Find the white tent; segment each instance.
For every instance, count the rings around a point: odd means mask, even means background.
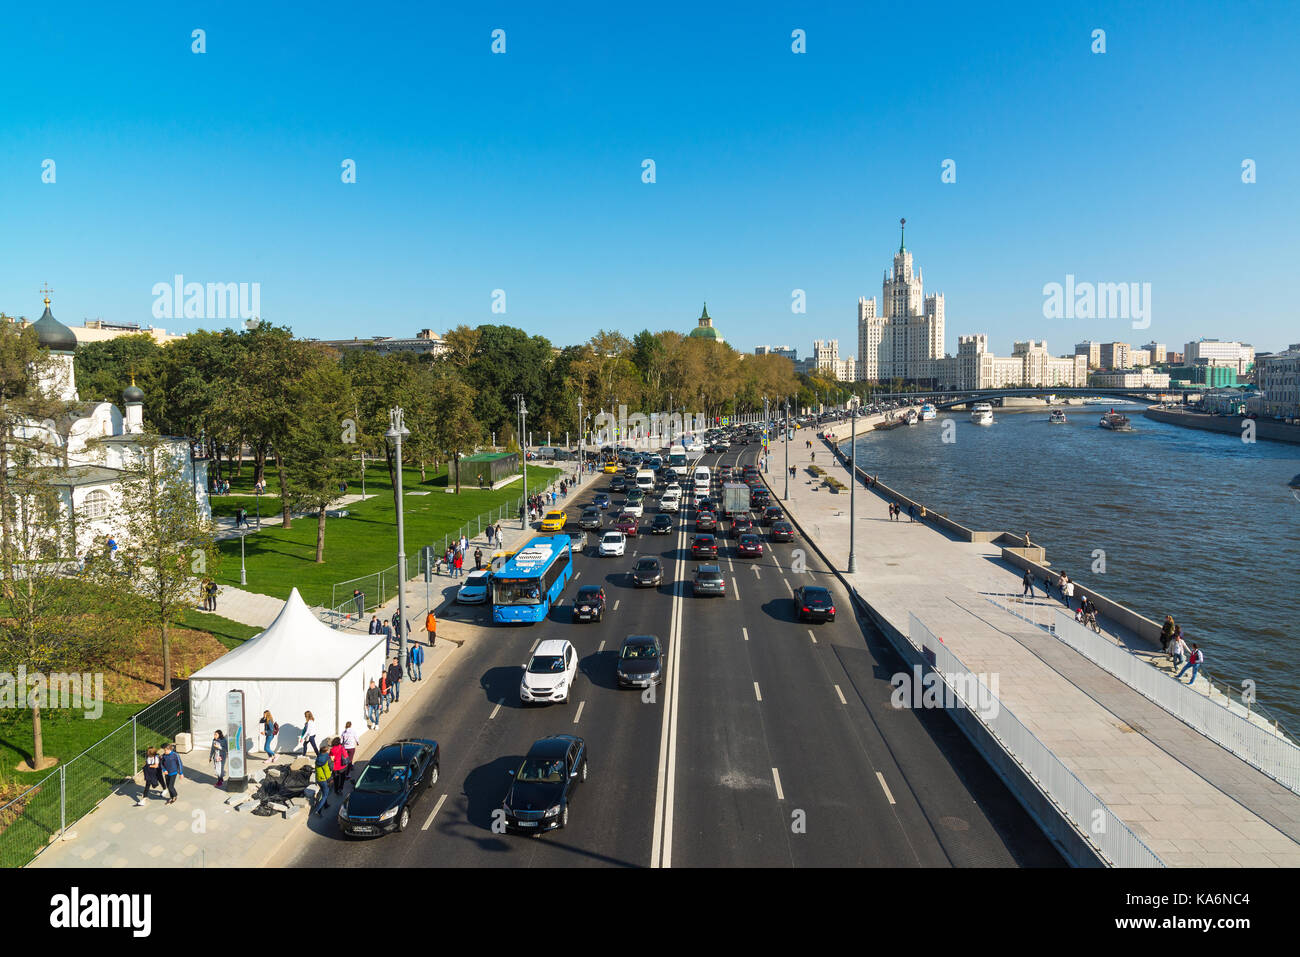
[[[361,635],[330,629],[308,609],[295,587],[271,626],[190,677],[191,730],[196,747],[205,749],[215,730],[226,728],[225,703],[227,692],[241,689],[245,694],[246,739],[259,742],[257,723],[268,709],[281,727],[276,750],[287,750],[299,744],[304,712],[310,710],[316,721],[317,743],[340,732],[348,720],[360,736],[365,730],[364,698],[371,679],[378,680],[386,662],[387,639],[382,635]]]

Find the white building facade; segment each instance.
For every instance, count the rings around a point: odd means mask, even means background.
[[[942,294],[925,295],[922,272],[914,269],[913,258],[900,237],[900,248],[894,256],[892,272],[886,271],[882,283],[881,307],[878,312],[876,299],[860,298],[858,304],[858,360],[854,374],[860,380],[881,382],[896,378],[915,382],[934,381],[939,370],[935,363],[944,357],[944,298]]]

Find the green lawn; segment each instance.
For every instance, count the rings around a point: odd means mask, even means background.
[[[329,605],[334,583],[378,572],[395,564],[397,548],[393,497],[386,466],[381,462],[367,468],[366,493],[375,497],[347,506],[349,516],[327,520],[324,563],[315,564],[316,524],[315,518],[295,518],[291,529],[280,528],[277,515],[268,516],[278,499],[263,497],[263,531],[245,538],[246,589],[284,599],[295,586],[309,605]],[[444,538],[468,523],[473,534],[475,518],[508,505],[506,521],[517,520],[517,505],[524,489],[520,480],[494,492],[463,485],[460,496],[446,492],[446,471],[431,472],[422,484],[418,469],[403,469],[405,534],[405,550],[409,561],[415,562],[422,546],[432,544],[441,552]],[[223,585],[240,586],[240,540],[235,538],[218,543],[224,559],[216,580]],[[529,490],[536,493],[561,474],[561,469],[529,466]],[[249,500],[214,496],[213,505],[231,503]],[[374,603],[376,587],[368,588],[367,605]],[[360,493],[360,481],[349,484],[350,493]],[[386,582],[385,593],[392,593]]]
[[[260,633],[264,629],[247,625],[225,618],[213,613],[206,613],[190,608],[185,611],[181,619],[183,627],[210,633],[224,646],[229,650],[233,650],[245,641]]]

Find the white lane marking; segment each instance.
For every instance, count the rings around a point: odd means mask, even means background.
[[[573,722],[575,724],[579,723],[582,711],[585,705],[585,700],[580,702],[579,706],[575,715]]]
[[[618,608],[620,603],[621,599],[616,599],[615,605],[613,610],[617,611]]]
[[[533,644],[530,649],[530,655],[535,652],[536,649],[542,640],[539,637]]]
[[[598,654],[602,653],[605,647],[606,642],[603,639],[599,644],[597,651]]]
[[[783,581],[787,588],[787,589],[793,598],[793,589],[788,580],[783,575]]]
[[[760,571],[758,565],[752,566],[756,579],[761,579]]]
[[[774,767],[772,770],[777,798],[779,800],[784,800],[784,796],[778,769]]]
[[[740,600],[738,587],[735,579],[733,577],[733,594],[736,600]]]
[[[774,551],[769,553],[777,569],[783,571],[782,567],[777,556]]]
[[[729,569],[734,572],[734,566],[732,562],[732,559],[729,555],[727,558]]]
[[[809,628],[808,633],[813,643],[817,643],[817,638],[816,640],[815,635],[811,629]]]
[[[661,729],[660,752],[657,779],[651,867],[671,867],[673,805],[674,797],[678,701],[681,649],[681,623],[684,604],[683,585],[679,584],[674,590],[670,615],[668,676],[665,685],[665,706]],[[680,583],[684,581],[687,533],[684,525],[679,531],[675,580]]]
[[[744,640],[746,641],[750,640],[748,638],[747,628],[742,627],[742,635]]]
[[[497,715],[504,703],[504,697],[496,705],[492,712],[491,712],[489,720],[494,719]]]
[[[843,693],[837,683],[834,688],[839,699],[842,704],[848,704]]]
[[[581,571],[578,571],[573,575],[572,580],[575,581],[581,576]]]
[[[439,798],[428,818],[420,830],[428,830],[438,812],[441,808],[446,800],[447,794],[443,793]]]
[[[886,797],[891,805],[895,805],[896,802],[881,772],[877,771],[876,775]]]
[[[758,682],[754,682],[753,685],[757,701],[760,702],[762,701],[761,692]]]

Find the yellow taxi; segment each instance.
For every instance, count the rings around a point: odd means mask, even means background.
[[[617,472],[619,466],[617,460],[612,459],[604,463],[603,472],[607,474],[612,474]]]
[[[541,527],[541,531],[546,532],[558,532],[563,531],[568,521],[567,512],[560,510],[554,510],[547,513],[543,520]]]

